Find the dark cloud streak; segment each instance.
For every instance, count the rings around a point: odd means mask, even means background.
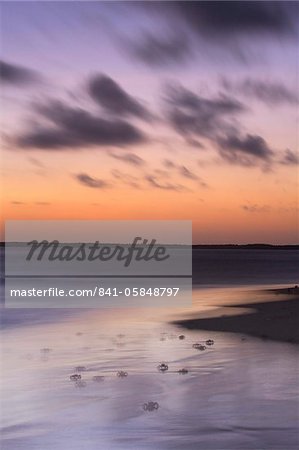
[[[256,204],[253,204],[249,205],[241,205],[241,208],[245,211],[251,213],[265,213],[270,211],[270,207],[267,205],[261,205],[261,206]]]
[[[244,137],[236,135],[230,135],[225,138],[219,138],[218,143],[224,155],[228,152],[230,153],[230,157],[234,156],[234,152],[240,152],[264,160],[270,159],[273,154],[273,152],[268,146],[265,140],[259,135],[254,135],[248,134]]]
[[[189,190],[185,186],[178,184],[169,183],[161,182],[157,179],[157,177],[151,175],[147,175],[145,178],[147,182],[148,182],[150,186],[161,190],[181,192],[185,192]]]
[[[254,166],[270,164],[274,153],[269,147],[266,141],[261,136],[249,133],[245,134],[241,131],[241,126],[237,125],[236,118],[248,110],[245,105],[233,97],[223,95],[213,98],[206,98],[198,95],[191,91],[179,86],[180,87],[172,87],[166,91],[166,97],[167,113],[169,121],[177,132],[185,137],[187,142],[199,136],[210,141],[216,150],[218,150],[220,157],[231,164],[238,164],[244,166]]]
[[[172,86],[167,89],[166,94],[167,114],[171,123],[177,131],[188,139],[193,136],[199,136],[207,138],[214,138],[217,133],[221,130],[226,130],[230,128],[229,124],[225,119],[233,114],[239,114],[245,112],[247,108],[242,103],[235,99],[223,95],[210,99],[200,96],[191,91],[179,86]]]
[[[295,33],[294,14],[298,14],[298,10],[294,2],[282,1],[244,1],[240,2],[232,1],[203,1],[193,2],[180,1],[176,2],[172,2],[179,16],[184,19],[189,26],[195,33],[202,34],[207,34],[213,37],[217,36],[223,38],[227,36],[235,37],[238,34],[269,33],[273,35],[291,35]]]
[[[182,62],[188,58],[192,52],[189,43],[189,41],[185,35],[164,37],[158,37],[146,31],[139,40],[127,44],[129,50],[132,54],[143,62],[151,66],[163,66],[167,64]]]
[[[137,43],[133,45],[133,54],[142,61],[152,66],[171,64],[175,62],[180,63],[186,58],[191,58],[196,48],[202,55],[208,45],[210,50],[214,47],[218,50],[231,53],[241,61],[247,61],[248,53],[246,48],[252,37],[256,39],[272,38],[294,38],[298,33],[298,24],[299,10],[297,2],[284,1],[177,1],[159,2],[144,2],[146,13],[158,18],[159,22],[164,21],[163,32],[154,36],[148,31],[142,33]],[[166,30],[176,30],[174,38],[165,38]],[[132,52],[132,43],[128,42],[128,50]]]
[[[90,97],[108,112],[121,116],[132,116],[146,120],[151,120],[152,117],[148,110],[137,100],[132,96],[127,93],[124,89],[111,78],[105,75],[101,74],[92,77],[89,82],[87,87]]]
[[[80,174],[76,174],[75,177],[77,181],[85,186],[92,188],[101,189],[109,187],[109,183],[103,180],[94,178],[84,173],[78,173]]]
[[[145,161],[140,157],[137,155],[133,153],[118,154],[110,153],[109,155],[115,159],[121,160],[122,161],[128,164],[135,166],[141,166],[145,165]]]
[[[41,117],[50,121],[49,126],[39,126],[32,130],[25,132],[16,138],[17,145],[22,148],[37,148],[45,150],[54,150],[67,149],[69,150],[80,147],[99,146],[121,146],[132,145],[146,141],[145,135],[133,125],[121,119],[108,119],[93,115],[87,111],[80,108],[71,107],[58,101],[36,106],[36,111]]]
[[[223,85],[229,92],[242,94],[249,98],[253,98],[266,104],[270,106],[276,106],[285,104],[292,105],[298,105],[299,101],[299,97],[298,94],[287,87],[283,83],[277,82],[260,80],[248,78],[236,83],[232,83],[226,79],[221,80]]]
[[[41,81],[42,77],[37,72],[27,68],[17,65],[6,62],[2,60],[0,62],[0,79],[3,84],[20,86],[33,84]]]
[[[284,154],[283,158],[281,159],[280,163],[284,165],[299,165],[299,158],[298,153],[296,153],[288,149],[287,149]]]

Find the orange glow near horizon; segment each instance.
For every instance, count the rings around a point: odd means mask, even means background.
[[[185,219],[193,221],[193,243],[241,243],[262,242],[278,244],[298,243],[298,212],[296,182],[296,171],[287,167],[280,170],[279,174],[270,172],[263,173],[260,169],[254,168],[250,169],[225,165],[199,167],[196,173],[203,174],[208,187],[202,187],[198,181],[184,179],[175,173],[164,182],[185,187],[181,190],[162,189],[151,186],[146,179],[147,169],[138,169],[138,178],[135,168],[127,170],[122,163],[112,160],[108,154],[98,152],[85,158],[84,168],[76,154],[59,155],[51,164],[51,171],[33,166],[28,156],[20,155],[22,171],[16,171],[5,178],[5,187],[6,197],[4,201],[5,218],[17,220],[74,220],[78,219],[93,220],[173,220]],[[82,185],[75,179],[74,174],[79,172],[91,174],[95,179],[100,178],[112,183],[104,188],[93,188]],[[123,179],[116,179],[110,174],[116,172],[138,179],[138,187],[127,185]],[[97,170],[97,162],[100,158],[105,169]],[[195,157],[193,163],[190,158],[188,167],[193,168],[196,163]],[[151,158],[151,165],[155,168],[155,159]],[[160,166],[160,159],[156,158],[156,167]]]

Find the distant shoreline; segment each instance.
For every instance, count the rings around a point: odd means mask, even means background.
[[[196,245],[192,245],[192,249],[236,249],[236,250],[240,249],[244,249],[271,250],[299,250],[299,244],[287,244],[283,245],[263,244],[194,244]]]
[[[299,244],[282,244],[278,245],[272,244],[256,243],[258,244],[192,244],[192,250],[203,249],[217,249],[222,250],[220,249],[241,250],[299,250]],[[20,242],[0,242],[0,247],[4,247],[8,244],[12,245],[27,244]],[[179,247],[184,245],[178,244],[164,244],[166,245]],[[73,245],[78,243],[68,243],[69,245]],[[114,243],[109,245],[115,245]]]

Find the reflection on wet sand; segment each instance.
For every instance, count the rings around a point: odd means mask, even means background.
[[[297,448],[298,440],[297,428],[298,384],[297,370],[298,358],[297,346],[285,343],[266,341],[249,336],[244,340],[243,335],[195,329],[184,331],[168,322],[179,317],[188,317],[200,312],[215,316],[217,306],[232,303],[248,306],[253,297],[259,302],[268,295],[251,290],[224,289],[196,290],[193,308],[188,311],[127,310],[88,312],[62,321],[28,327],[8,328],[3,332],[2,358],[3,366],[2,406],[6,416],[1,419],[3,450],[31,450],[35,448],[46,450],[61,450],[66,448],[94,450],[103,449],[187,449],[200,448],[222,450],[269,448],[291,450]]]

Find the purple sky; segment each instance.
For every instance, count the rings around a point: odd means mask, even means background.
[[[188,218],[194,221],[195,239],[208,242],[269,240],[273,242],[297,242],[298,106],[298,2],[7,2],[2,4],[2,61],[1,65],[4,150],[3,176],[7,187],[5,200],[6,218],[73,218],[71,211],[75,204],[81,218],[112,218],[111,205],[127,203],[126,211],[120,207],[118,218]],[[106,212],[92,212],[99,203]],[[155,213],[149,214],[153,202],[157,205]]]

